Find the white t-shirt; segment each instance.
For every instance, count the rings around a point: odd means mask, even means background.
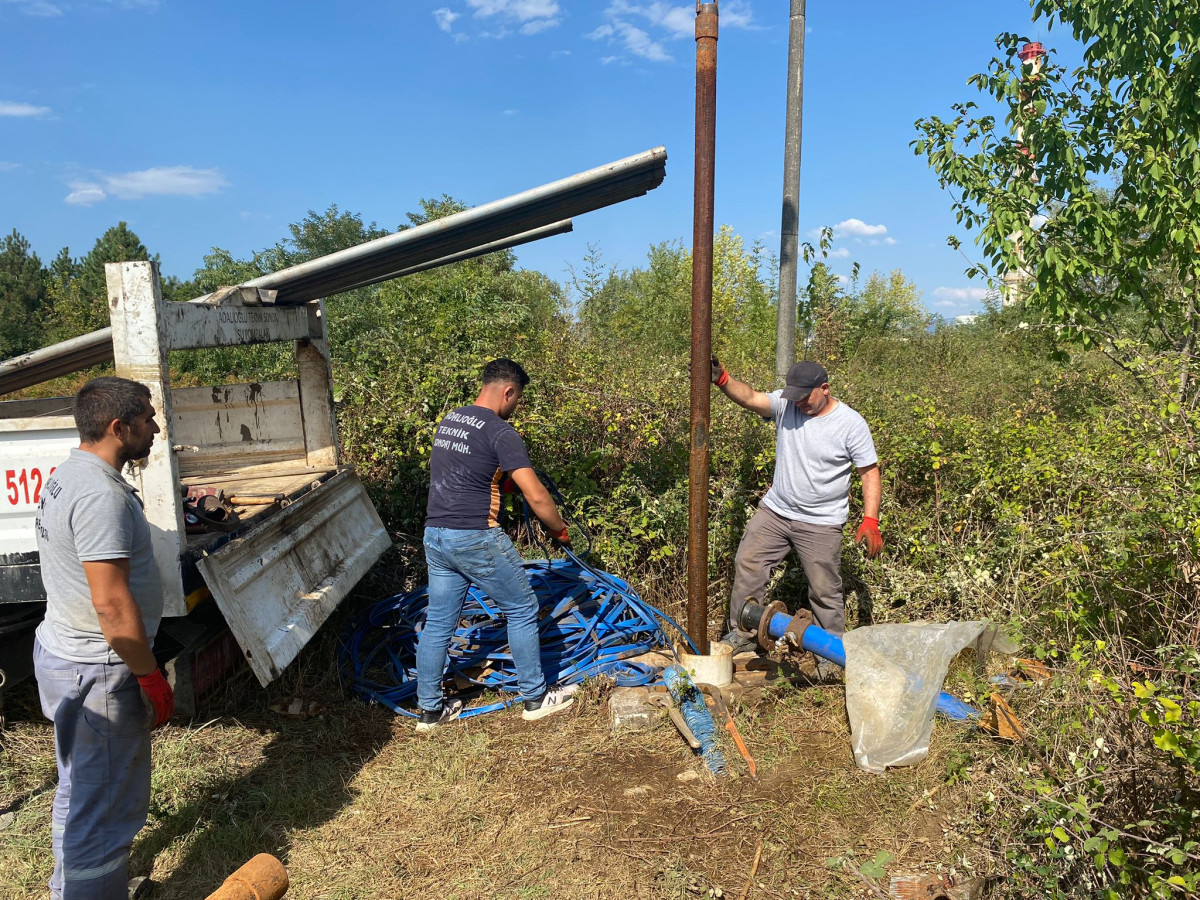
[[[771,417],[777,429],[776,462],[773,484],[761,502],[782,517],[811,524],[843,526],[849,515],[848,497],[852,466],[862,468],[875,464],[878,460],[869,427],[861,415],[839,400],[833,410],[821,416],[809,416],[801,412],[794,402],[782,399],[780,390],[768,395],[771,406]]]
[[[152,644],[162,616],[163,598],[160,576],[153,555],[150,530],[136,492],[109,463],[87,451],[72,448],[69,458],[52,472],[42,490],[36,520],[41,575],[48,599],[46,616],[36,631],[43,648],[62,659],[85,664],[109,664],[121,661],[102,634],[82,563],[113,559],[130,559],[130,590],[140,610],[148,638]]]

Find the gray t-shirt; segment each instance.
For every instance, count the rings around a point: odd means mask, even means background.
[[[793,402],[782,399],[780,390],[770,394],[771,416],[777,428],[776,461],[773,484],[761,502],[784,518],[811,524],[843,526],[849,515],[848,497],[852,466],[862,468],[875,464],[878,459],[869,428],[862,416],[839,400],[833,410],[821,416],[804,415]]]
[[[163,596],[159,573],[153,555],[150,532],[137,491],[124,480],[118,471],[94,454],[80,449],[71,449],[69,459],[53,470],[41,492],[36,521],[41,576],[48,600],[46,616],[37,629],[37,637],[45,649],[64,660],[88,664],[120,662],[102,634],[82,563],[114,559],[130,559],[130,590],[141,612],[148,638],[152,644],[162,616]]]

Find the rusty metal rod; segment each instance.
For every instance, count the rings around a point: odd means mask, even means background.
[[[698,1],[696,23],[696,98],[694,210],[692,262],[690,427],[688,578],[688,632],[700,654],[708,654],[708,554],[710,379],[713,259],[716,82],[718,26],[718,3]]]

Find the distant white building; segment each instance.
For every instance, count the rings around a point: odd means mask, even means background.
[[[960,315],[956,316],[955,321],[956,326],[973,324],[979,316],[975,314],[968,314],[966,315]]]

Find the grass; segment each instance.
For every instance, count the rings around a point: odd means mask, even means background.
[[[471,719],[419,736],[409,720],[345,695],[335,674],[336,640],[351,611],[343,608],[273,686],[263,691],[247,672],[234,679],[196,721],[155,731],[151,817],[133,846],[132,871],[160,882],[155,900],[194,900],[209,895],[235,869],[258,852],[272,853],[285,863],[292,883],[287,897],[338,900],[403,897],[624,900],[742,896],[759,841],[763,848],[747,898],[876,898],[887,879],[867,885],[857,869],[883,851],[892,856],[887,873],[996,872],[994,842],[980,823],[981,799],[1014,751],[972,731],[938,720],[928,758],[917,766],[874,777],[854,767],[842,687],[809,685],[798,673],[770,679],[732,704],[740,730],[759,767],[759,781],[751,781],[732,741],[722,734],[733,777],[714,781],[663,715],[652,730],[612,734],[604,685],[586,686],[570,711],[528,724],[513,710]],[[10,729],[0,735],[0,816],[0,874],[0,896],[7,900],[42,899],[51,866],[49,822],[55,775],[52,731],[37,705],[36,688],[28,682],[7,696]],[[348,607],[370,603],[409,585],[413,569],[395,552],[372,572]],[[298,719],[279,712],[296,696],[325,710],[317,717]],[[970,686],[972,674],[963,665],[951,673],[959,686]]]
[[[257,691],[245,676],[201,722],[156,731],[151,819],[134,846],[133,871],[154,875],[162,900],[204,897],[245,860],[259,852],[273,853],[286,863],[296,898],[486,897],[505,898],[669,898],[741,896],[759,841],[762,849],[749,897],[848,897],[873,895],[856,869],[883,851],[892,856],[888,873],[987,867],[987,850],[964,825],[976,788],[962,776],[962,759],[1006,752],[979,735],[942,723],[935,730],[931,756],[916,767],[873,777],[854,768],[840,686],[802,687],[780,679],[736,712],[744,738],[759,763],[760,781],[750,780],[733,744],[724,748],[735,776],[714,782],[665,720],[648,732],[611,733],[604,690],[592,687],[567,714],[528,724],[514,711],[480,717],[419,737],[407,721],[343,695],[328,674],[303,685],[300,675],[269,693]],[[49,724],[40,719],[32,689],[12,695],[13,725],[3,737],[0,807],[16,812],[0,833],[0,894],[12,900],[42,897],[50,866],[49,812],[54,782],[53,743]],[[270,702],[292,692],[325,704],[324,715],[299,721],[270,710]],[[322,673],[328,641],[319,641],[299,663],[300,673]],[[956,786],[943,790],[949,772],[956,773]]]

